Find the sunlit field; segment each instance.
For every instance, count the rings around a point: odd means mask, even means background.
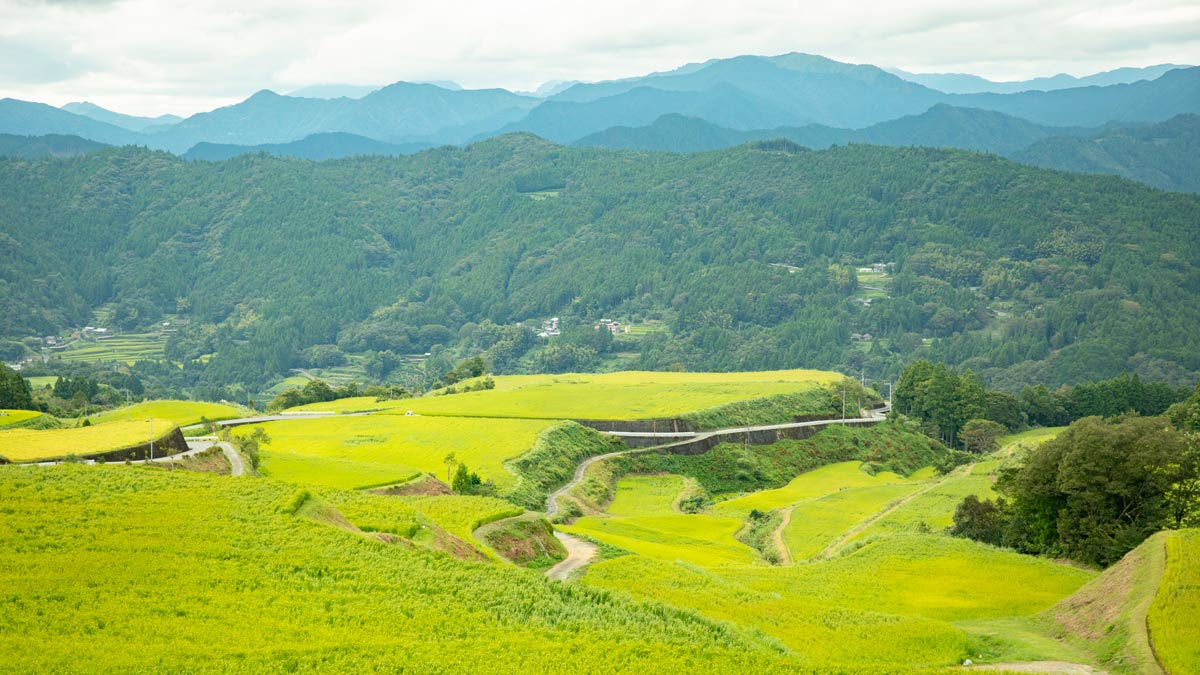
[[[92,455],[139,445],[150,441],[153,436],[156,441],[177,428],[172,421],[165,419],[154,419],[152,423],[146,419],[118,421],[82,427],[43,430],[21,429],[0,430],[0,455],[14,462],[45,460],[67,457]]]
[[[295,410],[330,410],[340,412],[383,409],[400,413],[411,411],[424,415],[437,415],[559,419],[647,419],[670,418],[737,401],[804,391],[842,379],[837,373],[808,370],[738,373],[621,372],[602,374],[526,375],[495,377],[496,389],[441,396],[435,394],[419,398],[379,402],[372,398],[362,397],[303,406]]]
[[[376,486],[405,481],[421,472],[429,472],[445,480],[447,469],[444,459],[450,453],[483,478],[493,480],[500,489],[511,487],[515,479],[503,462],[532,448],[539,434],[554,423],[540,420],[499,420],[441,417],[374,415],[362,417],[332,417],[286,420],[238,428],[235,433],[246,436],[259,426],[268,434],[269,442],[263,449],[262,471],[267,475],[288,481],[344,488]]]
[[[96,423],[122,420],[156,418],[168,419],[180,426],[185,426],[198,423],[203,419],[214,421],[239,417],[248,414],[245,410],[232,406],[218,403],[175,400],[156,400],[141,403],[91,416],[91,422]]]

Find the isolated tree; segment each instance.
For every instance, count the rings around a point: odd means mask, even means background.
[[[458,463],[454,452],[450,452],[445,456],[443,461],[447,468],[447,483],[451,483],[451,472],[456,464]]]
[[[959,433],[959,438],[969,451],[981,454],[994,451],[997,447],[997,439],[1006,433],[1006,428],[1002,425],[990,420],[976,418],[968,421]]]

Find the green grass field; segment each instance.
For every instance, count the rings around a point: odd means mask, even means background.
[[[707,616],[755,628],[778,640],[798,656],[813,664],[833,664],[853,668],[952,665],[976,656],[970,636],[949,623],[962,620],[1025,615],[1045,609],[1086,582],[1094,573],[961,540],[930,536],[893,537],[867,546],[856,553],[815,563],[784,567],[753,566],[701,567],[641,555],[625,556],[593,565],[584,578],[584,584],[631,593],[635,597],[694,609]]]
[[[742,373],[692,373],[627,371],[601,374],[527,375],[495,377],[496,389],[443,396],[432,395],[414,399],[379,402],[372,398],[355,398],[303,406],[296,410],[330,410],[339,412],[385,409],[402,413],[410,410],[423,415],[437,415],[542,419],[645,419],[674,417],[742,400],[803,391],[839,380],[841,375],[825,371],[792,370]]]
[[[892,503],[902,499],[920,489],[920,484],[908,482],[900,482],[866,487],[848,488],[817,499],[799,504],[792,510],[791,521],[783,532],[783,539],[794,559],[803,560],[815,557],[858,524],[867,520]]]
[[[167,419],[180,426],[186,426],[200,422],[202,417],[212,421],[236,418],[249,414],[246,410],[232,406],[218,403],[174,400],[154,400],[94,415],[90,418],[93,423],[103,423],[121,420],[156,418]]]
[[[872,475],[862,470],[863,463],[858,461],[847,461],[828,465],[802,474],[783,487],[769,490],[764,490],[718,503],[712,509],[717,513],[743,518],[753,509],[764,511],[788,506],[804,501],[816,499],[844,489],[884,485],[905,482],[906,479],[892,472],[882,472]],[[912,476],[912,480],[924,480],[930,477],[932,470],[924,470]]]
[[[54,356],[68,362],[92,362],[111,361],[131,364],[140,360],[155,360],[163,358],[163,352],[167,337],[159,332],[145,334],[124,334],[101,340],[78,340],[65,350],[54,352]]]
[[[0,428],[22,423],[43,415],[37,411],[4,409],[0,409]]]
[[[1200,672],[1200,530],[1193,529],[1169,533],[1166,540],[1166,564],[1163,578],[1146,619],[1154,649],[1166,670],[1173,675],[1194,675]]]
[[[953,512],[966,496],[974,495],[982,499],[995,499],[998,495],[993,491],[994,477],[987,473],[971,472],[972,473],[954,474],[938,485],[914,498],[868,527],[856,536],[856,540],[878,535],[920,532],[940,532],[953,524]],[[982,465],[976,464],[975,469],[980,469]]]
[[[375,486],[405,481],[424,471],[446,478],[445,456],[451,452],[482,478],[493,480],[502,491],[514,485],[515,477],[504,465],[504,461],[520,455],[533,447],[540,432],[553,425],[548,421],[377,415],[362,417],[332,417],[276,421],[260,425],[271,439],[263,449],[262,469],[268,475],[287,481],[343,488]],[[253,427],[238,427],[235,434],[251,434]]]
[[[620,480],[615,487],[615,495],[606,512],[615,516],[643,516],[672,515],[678,513],[674,507],[675,502],[686,487],[684,477],[666,474],[665,476],[632,476]]]
[[[25,378],[29,383],[31,388],[35,391],[40,390],[48,386],[53,387],[58,380],[58,376],[35,376]]]
[[[736,539],[735,535],[743,526],[741,519],[704,514],[684,514],[676,511],[672,505],[687,485],[681,476],[665,475],[661,476],[627,476],[616,482],[614,501],[607,507],[607,516],[587,516],[559,529],[650,557],[671,561],[679,560],[703,566],[756,564],[761,561],[757,552]]]
[[[558,526],[561,531],[585,536],[647,557],[668,561],[681,561],[705,567],[729,565],[748,565],[761,562],[757,552],[734,537],[744,524],[738,519],[700,514],[670,514],[664,515],[621,517],[587,516],[568,526]]]
[[[497,564],[464,562],[401,541],[392,545],[353,529],[365,519],[385,528],[409,531],[413,509],[388,497],[358,494],[328,500],[342,504],[344,518],[329,510],[288,510],[299,498],[295,487],[270,480],[250,480],[141,467],[111,466],[0,467],[0,580],[0,667],[7,675],[128,673],[257,674],[440,673],[506,675],[541,673],[653,672],[666,675],[705,673],[812,673],[811,669],[747,631],[681,610],[640,603],[617,594],[549,581],[537,573]]]
[[[525,510],[501,499],[475,496],[438,495],[436,496],[416,496],[395,498],[428,517],[450,533],[469,543],[476,544],[472,533],[481,526],[501,519],[521,515]]]
[[[44,430],[18,429],[0,430],[0,455],[14,462],[40,461],[67,457],[72,455],[81,456],[92,455],[134,446],[149,442],[152,430],[156,441],[175,429],[175,423],[166,419],[154,419],[152,423],[144,419],[119,421],[83,427]]]

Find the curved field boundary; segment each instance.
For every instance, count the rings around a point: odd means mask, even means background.
[[[690,438],[665,444],[640,447],[593,456],[586,459],[576,468],[572,480],[562,487],[548,495],[546,505],[546,517],[553,517],[559,511],[558,500],[582,481],[587,468],[598,461],[628,454],[650,452],[681,454],[701,454],[724,442],[742,442],[758,445],[769,445],[785,437],[804,438],[832,425],[875,425],[885,420],[886,407],[873,412],[871,417],[810,421],[781,424],[731,428],[699,433]],[[784,433],[798,436],[783,436]],[[669,437],[674,434],[662,434]]]

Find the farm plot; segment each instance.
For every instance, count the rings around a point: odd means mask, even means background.
[[[93,455],[139,445],[150,441],[152,432],[156,441],[175,430],[176,426],[171,420],[164,419],[119,421],[82,427],[43,430],[25,429],[12,429],[0,430],[0,455],[14,462],[40,461],[75,456]]]
[[[836,373],[806,370],[740,373],[675,373],[630,371],[602,374],[528,375],[495,377],[495,389],[442,396],[432,395],[419,398],[380,402],[372,398],[347,399],[303,406],[296,410],[330,410],[339,412],[379,409],[434,415],[544,419],[593,419],[614,420],[671,418],[738,401],[809,391],[842,378]]]
[[[798,560],[813,558],[821,553],[842,535],[879,512],[889,505],[919,490],[922,485],[909,482],[845,489],[815,500],[798,504],[792,511],[790,522],[783,532],[783,540],[794,558]]]
[[[696,610],[706,616],[753,627],[777,639],[802,658],[814,663],[861,667],[932,666],[958,664],[970,653],[970,637],[949,622],[973,619],[1027,615],[1046,608],[1075,591],[1095,573],[956,539],[932,536],[902,536],[876,542],[850,555],[789,567],[749,566],[701,567],[639,555],[622,557],[592,565],[583,583]]]
[[[257,427],[263,428],[269,438],[262,450],[264,473],[282,480],[343,488],[370,487],[405,481],[424,471],[444,477],[447,470],[445,459],[449,452],[484,479],[493,480],[501,491],[512,486],[516,478],[504,467],[504,461],[518,456],[532,448],[539,434],[554,424],[546,421],[373,415],[353,418],[328,417],[277,421],[251,427],[239,427],[235,433],[248,436]]]
[[[235,418],[244,415],[245,411],[236,407],[218,403],[175,400],[156,400],[141,403],[128,407],[105,412],[91,417],[92,423],[99,423],[124,420],[155,418],[170,420],[181,427],[198,423],[203,419],[212,421]]]
[[[122,362],[130,365],[141,360],[149,360],[162,359],[166,342],[166,336],[160,333],[149,333],[145,334],[124,334],[101,340],[78,340],[66,349],[54,354],[58,357],[67,362]]]
[[[285,507],[296,502],[296,487],[270,480],[233,481],[223,477],[139,467],[17,467],[0,468],[0,574],[4,589],[0,619],[0,669],[11,675],[43,673],[306,673],[433,672],[476,674],[648,672],[670,675],[696,672],[697,663],[710,673],[812,672],[759,637],[687,612],[646,605],[624,596],[551,582],[536,574],[501,565],[465,562],[401,542],[392,545],[359,530],[360,523],[408,533],[414,525],[413,509],[388,497],[354,494],[341,501],[347,512],[321,511],[320,522]]]
[[[1200,530],[1191,529],[1168,534],[1166,541],[1166,567],[1157,594],[1148,614],[1147,623],[1155,650],[1168,672],[1175,674],[1200,674]]]
[[[37,411],[5,409],[0,409],[0,428],[16,425],[33,419],[42,415],[42,413]]]
[[[741,519],[703,514],[685,514],[677,512],[672,505],[685,488],[685,481],[681,476],[663,476],[634,476],[622,478],[616,484],[616,495],[608,510],[609,515],[584,517],[569,526],[559,526],[560,530],[585,536],[640,554],[669,561],[680,560],[703,566],[760,563],[761,559],[754,550],[736,539],[735,535],[743,526]]]
[[[784,487],[756,492],[716,504],[712,510],[720,514],[743,518],[752,510],[766,511],[789,506],[804,501],[816,499],[844,489],[877,486],[906,482],[906,479],[892,472],[882,472],[872,475],[863,470],[864,464],[859,461],[848,461],[828,465],[802,474],[794,479]],[[923,480],[931,475],[931,471],[923,470],[913,476],[912,480]]]

